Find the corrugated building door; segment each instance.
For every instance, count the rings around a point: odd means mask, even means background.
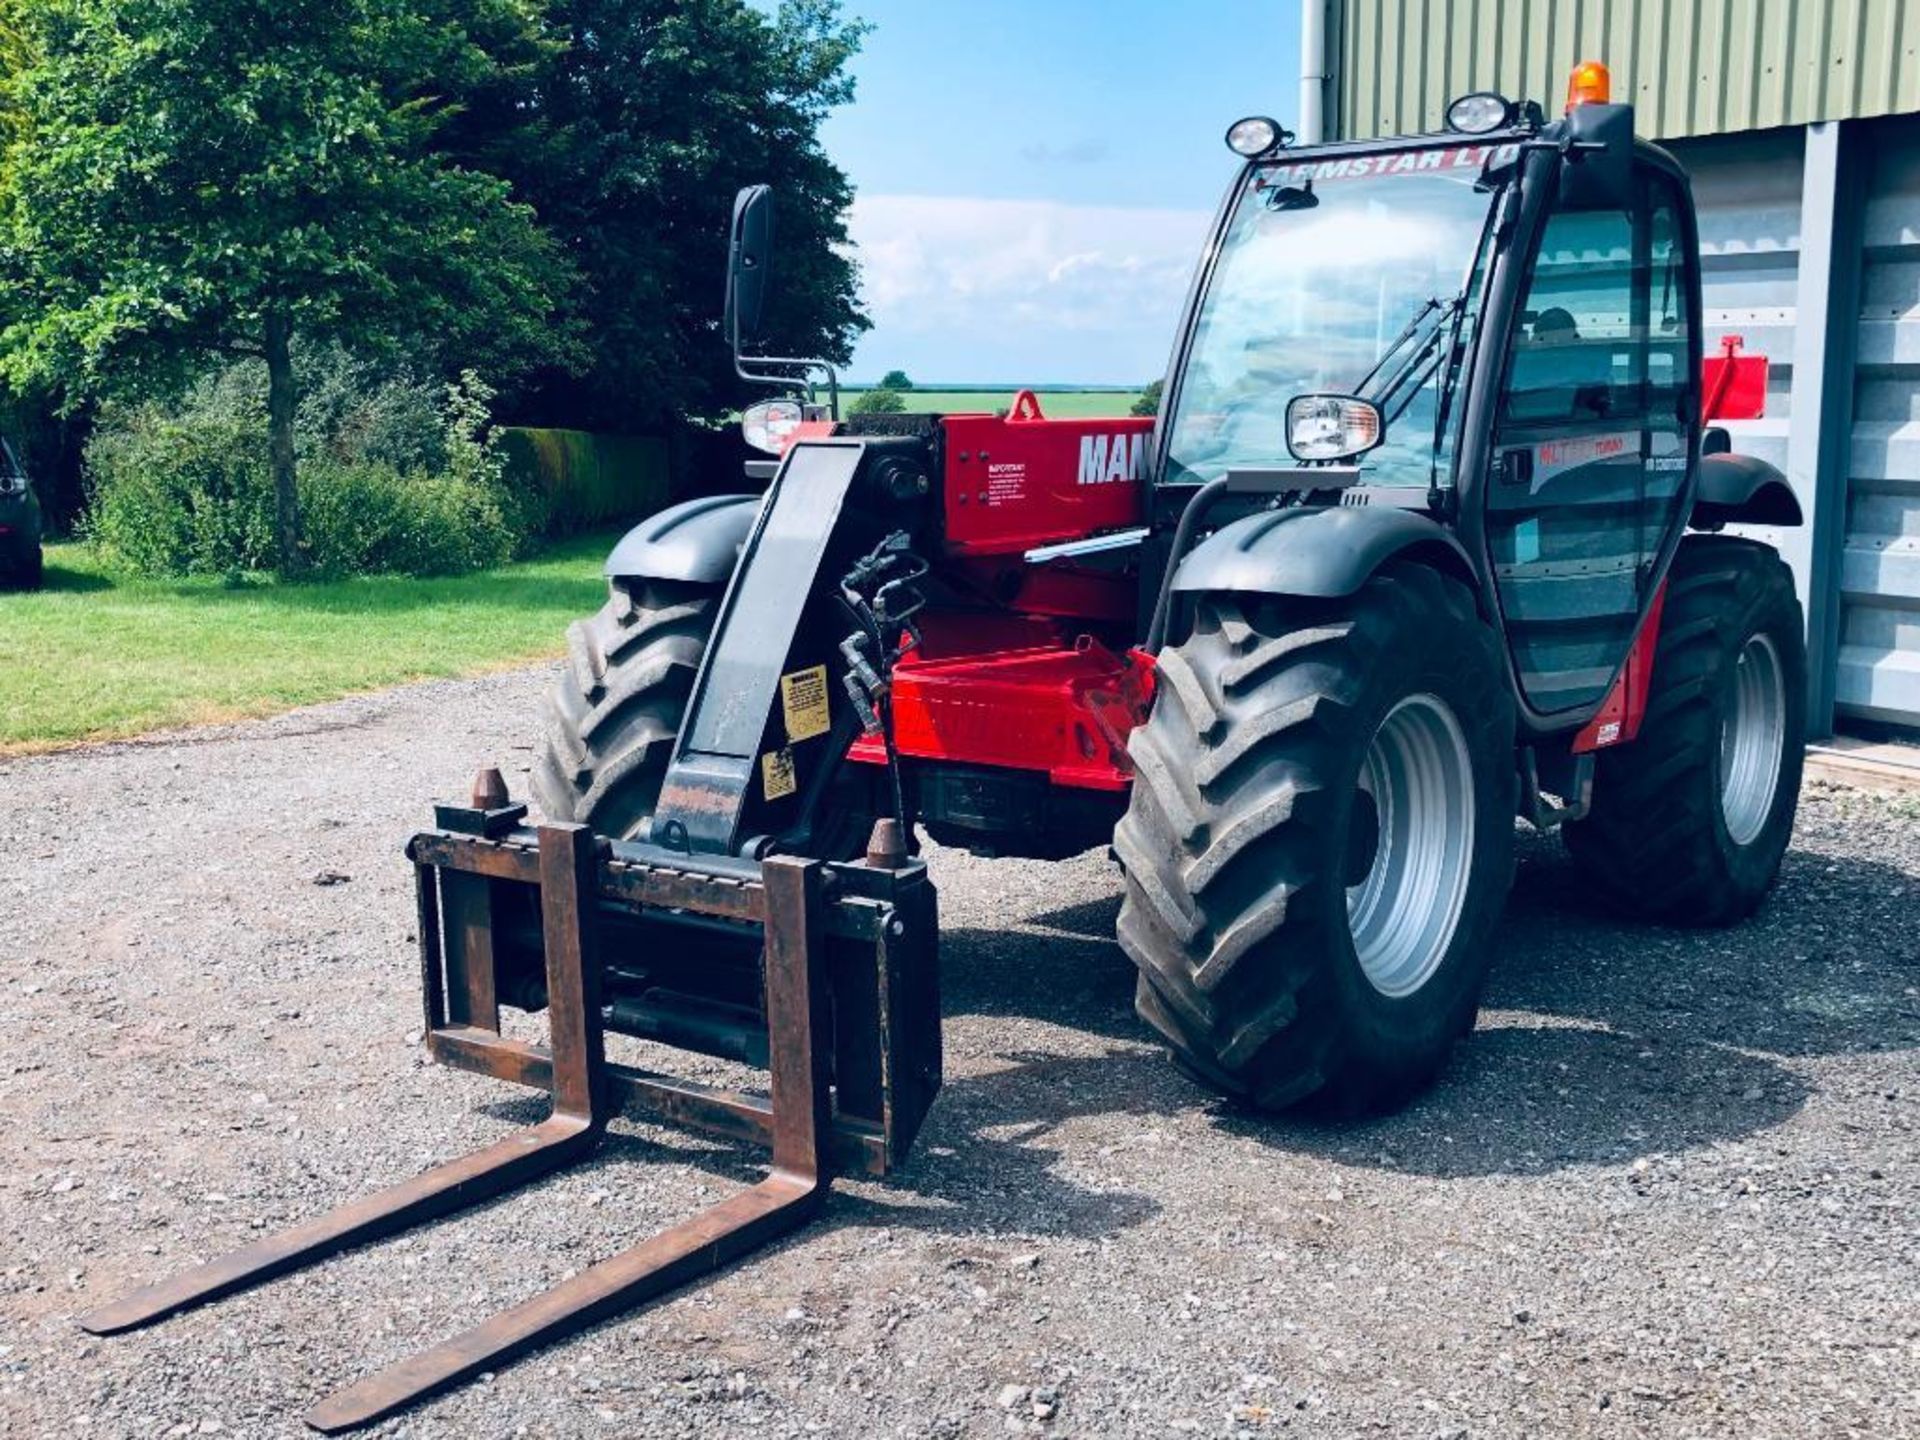
[[[1920,728],[1920,117],[1906,116],[1863,124],[1867,167],[1852,445],[1841,583],[1843,592],[1836,692],[1839,716]]]

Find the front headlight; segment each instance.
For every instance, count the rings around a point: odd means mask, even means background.
[[[1290,452],[1299,460],[1337,460],[1355,457],[1379,445],[1385,428],[1379,410],[1372,403],[1348,396],[1312,394],[1293,397],[1287,408],[1287,441]]]
[[[775,456],[783,453],[788,439],[803,421],[802,407],[792,400],[772,400],[758,403],[750,407],[742,415],[742,430],[746,443],[756,449]]]

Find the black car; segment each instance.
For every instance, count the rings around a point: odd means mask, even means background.
[[[0,437],[0,584],[34,590],[41,584],[43,571],[41,510],[31,482],[11,445]]]

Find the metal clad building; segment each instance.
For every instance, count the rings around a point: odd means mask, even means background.
[[[1734,425],[1736,447],[1772,461],[1789,475],[1812,522],[1802,530],[1768,534],[1793,563],[1808,610],[1813,731],[1890,725],[1909,735],[1920,732],[1920,112],[1920,0],[1329,0],[1325,21],[1325,111],[1331,133],[1346,139],[1440,128],[1447,99],[1477,88],[1540,100],[1554,113],[1573,63],[1591,57],[1610,66],[1616,97],[1636,103],[1639,130],[1668,144],[1690,168],[1700,211],[1708,351],[1729,333],[1773,362],[1766,419]]]
[[[1920,7],[1904,0],[1475,0],[1344,0],[1333,27],[1339,94],[1330,111],[1339,137],[1363,137],[1438,129],[1448,99],[1481,88],[1551,101],[1564,93],[1567,71],[1578,58],[1602,58],[1614,73],[1615,98],[1636,104],[1644,133],[1673,138],[1920,110]]]

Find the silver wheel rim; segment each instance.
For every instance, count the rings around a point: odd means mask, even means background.
[[[1385,718],[1371,740],[1360,770],[1358,788],[1371,797],[1378,814],[1378,843],[1365,876],[1347,890],[1348,920],[1356,955],[1366,979],[1383,995],[1399,999],[1418,990],[1433,976],[1447,952],[1464,906],[1470,877],[1476,816],[1472,761],[1462,727],[1450,707],[1434,694],[1418,694],[1402,700]]]
[[[1783,669],[1777,647],[1769,636],[1757,633],[1748,639],[1735,664],[1732,698],[1723,715],[1719,752],[1720,797],[1724,822],[1731,841],[1741,847],[1751,843],[1762,831],[1773,806],[1785,741],[1785,686]]]

